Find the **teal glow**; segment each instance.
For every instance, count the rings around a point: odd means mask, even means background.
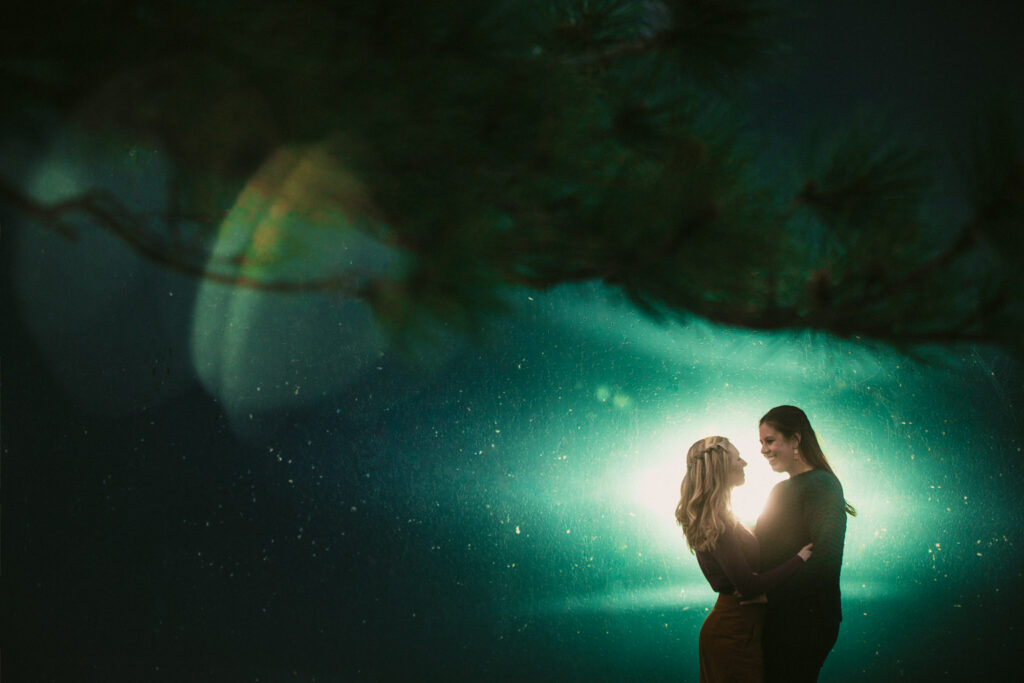
[[[577,367],[575,389],[547,399],[552,416],[546,439],[538,443],[536,422],[521,432],[502,429],[504,444],[530,443],[528,453],[511,446],[505,460],[525,469],[505,504],[531,511],[530,532],[547,567],[565,567],[570,578],[548,577],[549,596],[511,608],[523,622],[574,619],[583,614],[649,613],[702,614],[714,601],[672,518],[687,447],[707,433],[729,436],[748,462],[748,483],[735,491],[734,506],[742,521],[753,523],[771,487],[782,478],[769,470],[758,452],[757,420],[766,409],[780,403],[794,403],[807,409],[827,455],[859,514],[849,522],[843,576],[846,620],[833,671],[858,659],[863,648],[879,648],[878,619],[906,600],[921,601],[944,615],[966,609],[971,593],[962,573],[976,571],[1008,581],[1015,570],[1003,563],[1020,541],[1019,531],[1000,516],[1019,517],[1011,483],[1021,448],[1019,420],[1010,395],[1019,395],[1012,363],[976,350],[943,354],[930,364],[914,362],[894,352],[826,339],[765,335],[699,326],[663,326],[621,311],[617,319],[606,318],[615,307],[587,315],[562,298],[558,311],[574,328],[577,320],[597,321],[595,348],[615,348],[613,358],[598,368]],[[964,453],[985,453],[993,473],[979,478],[977,460]],[[612,388],[631,397],[627,409],[607,405]],[[981,389],[965,403],[964,386]]]
[[[104,320],[91,325],[49,314],[65,291],[30,277],[29,260],[12,269],[28,320],[81,324],[72,355],[45,366],[76,403],[83,430],[60,435],[76,444],[66,451],[103,474],[93,485],[95,528],[114,528],[131,541],[105,547],[139,575],[163,577],[168,552],[183,559],[189,594],[210,584],[206,599],[165,600],[164,583],[139,588],[162,617],[206,638],[227,637],[249,662],[254,641],[267,648],[278,641],[280,620],[322,652],[312,666],[328,680],[354,657],[423,641],[444,649],[456,633],[474,657],[445,650],[445,666],[545,674],[552,680],[664,680],[695,672],[697,632],[714,599],[673,519],[684,454],[692,441],[712,433],[730,437],[748,461],[748,483],[734,493],[735,510],[743,521],[753,523],[774,479],[758,453],[757,420],[770,406],[793,402],[806,410],[858,516],[849,522],[843,570],[844,629],[822,679],[838,681],[883,680],[894,670],[930,671],[939,679],[956,664],[915,643],[963,643],[974,653],[999,653],[1005,641],[977,631],[976,624],[989,619],[1007,634],[1016,622],[1014,587],[1020,579],[1022,448],[1020,367],[1001,355],[978,349],[935,352],[930,363],[914,362],[890,350],[806,335],[768,335],[705,325],[653,322],[596,286],[509,294],[512,311],[482,343],[449,349],[451,360],[400,373],[395,358],[380,349],[365,359],[332,328],[347,317],[344,300],[327,300],[293,324],[310,299],[280,300],[228,290],[169,297],[158,278],[150,298],[164,303],[124,317],[125,346],[138,347],[142,329],[176,311],[174,359],[195,364],[165,387],[150,366],[82,383],[81,368],[108,368],[114,335]],[[87,396],[109,388],[152,401],[139,415],[114,424],[91,416],[110,407]],[[239,405],[241,385],[206,382],[211,371],[220,380],[277,377],[267,403]],[[240,619],[232,598],[267,615],[267,631],[219,629]],[[47,589],[88,594],[86,566]],[[49,359],[60,351],[50,327],[27,325]],[[81,475],[71,465],[46,468],[39,480]],[[171,402],[170,388],[192,390],[188,401]],[[354,641],[338,657],[339,627]],[[63,543],[91,557],[67,529]],[[144,520],[153,537],[140,538],[135,520]],[[84,608],[70,622],[93,620],[93,610]],[[64,504],[58,487],[47,506]],[[246,371],[227,373],[230,357]],[[11,420],[22,431],[36,422]],[[38,401],[50,406],[52,387]],[[209,627],[208,608],[221,620]],[[135,491],[153,494],[141,505]]]
[[[623,186],[604,173],[668,155],[644,142],[665,100],[644,98],[625,110],[635,75],[659,77],[659,41],[631,34],[623,60],[584,62],[561,103],[561,71],[494,71],[523,46],[542,60],[562,54],[557,44],[514,37],[547,24],[545,4],[474,3],[497,11],[493,32],[449,31],[470,5],[352,3],[371,32],[310,6],[276,3],[110,4],[96,0],[9,14],[0,179],[46,205],[97,191],[124,205],[105,225],[89,225],[89,212],[67,212],[76,240],[5,198],[0,222],[2,446],[4,681],[550,681],[555,682],[696,681],[698,632],[714,598],[673,517],[687,446],[710,433],[730,437],[748,461],[748,483],[733,498],[740,519],[753,524],[774,479],[758,453],[756,419],[780,402],[805,408],[858,516],[849,522],[843,573],[844,623],[822,682],[1016,680],[1021,639],[1024,526],[1024,366],[991,348],[919,349],[927,363],[862,340],[730,329],[693,319],[656,322],[600,283],[506,291],[508,310],[474,295],[468,308],[491,325],[462,336],[442,324],[397,343],[386,330],[420,311],[402,277],[417,266],[462,297],[523,243],[465,228],[482,224],[532,228],[531,251],[551,228],[551,266],[581,245],[584,259],[567,258],[566,277],[613,272],[620,256],[647,261],[637,221],[663,226],[667,243],[693,239],[685,255],[720,273],[735,273],[772,226],[752,226],[746,239],[730,239],[706,222],[681,230],[661,209],[705,195],[626,173]],[[770,29],[793,53],[725,91],[774,200],[806,204],[823,148],[875,112],[887,118],[895,149],[916,139],[934,154],[935,191],[920,217],[924,251],[942,255],[962,224],[983,247],[952,269],[969,289],[987,280],[986,251],[1014,234],[975,223],[947,153],[964,159],[988,93],[1021,94],[1019,3],[804,2]],[[897,249],[872,248],[847,263],[864,275],[866,312],[877,271],[879,304],[896,305],[920,283]],[[793,217],[808,234],[807,273],[815,290],[844,269],[839,243],[859,253],[861,240],[832,239],[809,218]],[[204,278],[154,265],[114,232],[125,227],[191,247]],[[601,2],[555,4],[649,12],[656,31],[661,8],[761,9],[762,3]],[[299,294],[249,290],[236,279],[313,280],[335,277],[340,287]],[[932,311],[970,326],[970,292],[939,292]],[[597,130],[573,122],[597,120],[586,101],[599,73],[623,78],[596,107],[608,114]],[[597,136],[613,142],[622,124],[639,145],[579,155]],[[694,52],[671,57],[676,66],[728,46],[728,32],[703,44],[698,29]],[[591,54],[591,39],[564,23],[559,32]],[[714,150],[695,138],[671,164]],[[982,215],[1020,210],[1019,194]],[[677,262],[652,255],[669,284]],[[709,215],[728,219],[730,206],[713,201]],[[375,310],[360,296],[371,282]]]

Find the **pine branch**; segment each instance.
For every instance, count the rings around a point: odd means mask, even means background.
[[[372,3],[266,5],[240,19],[233,3],[215,3],[196,16],[149,6],[128,47],[116,43],[123,4],[99,1],[75,6],[75,20],[18,43],[29,55],[24,65],[0,60],[0,73],[16,74],[6,107],[47,105],[60,122],[153,142],[166,155],[172,181],[165,215],[135,213],[108,194],[95,192],[47,205],[0,179],[0,201],[72,240],[83,217],[152,262],[189,276],[254,289],[282,292],[335,291],[367,300],[385,322],[407,333],[446,319],[466,327],[494,313],[507,287],[552,288],[568,282],[599,281],[621,290],[643,311],[657,318],[699,316],[718,323],[762,330],[813,329],[844,337],[869,337],[895,344],[989,342],[1005,344],[1020,327],[1019,269],[1011,261],[1023,237],[1019,149],[993,137],[977,160],[976,218],[936,252],[934,227],[920,219],[928,160],[882,135],[848,126],[794,200],[764,179],[738,132],[748,126],[719,86],[748,74],[779,47],[769,30],[779,11],[770,3],[735,0],[665,0],[657,4],[616,0],[567,0],[557,3]],[[218,207],[248,183],[259,186],[260,160],[274,151],[305,145],[320,148],[339,165],[334,176],[314,170],[288,187],[316,185],[317,192],[296,191],[279,209],[301,213],[344,207],[387,226],[389,244],[410,252],[412,264],[403,278],[371,280],[341,273],[315,278],[275,278],[246,260],[248,252],[213,253]],[[95,35],[104,37],[87,65],[62,59]],[[972,258],[996,262],[992,273],[971,273]],[[269,203],[282,187],[271,182],[261,189]],[[275,253],[302,268],[302,252]],[[179,234],[186,221],[199,228],[191,240]],[[348,229],[326,218],[315,229]],[[768,197],[790,202],[779,209]]]
[[[593,65],[606,69],[619,60],[645,55],[656,54],[670,49],[676,46],[679,40],[679,33],[672,31],[663,31],[653,36],[640,39],[631,42],[618,44],[600,51],[595,51],[565,60],[569,64],[582,66]]]
[[[245,261],[244,255],[213,256],[206,250],[166,240],[154,230],[146,228],[138,217],[129,213],[111,195],[100,192],[92,192],[51,204],[41,203],[24,194],[5,180],[0,179],[0,201],[10,204],[22,213],[33,218],[65,239],[75,242],[80,240],[79,230],[69,222],[75,214],[89,219],[91,224],[110,233],[147,261],[189,277],[247,289],[278,293],[337,292],[355,296],[363,296],[363,286],[355,275],[342,274],[332,277],[303,280],[275,280],[249,276],[242,272]],[[210,266],[231,266],[234,271],[222,272]]]

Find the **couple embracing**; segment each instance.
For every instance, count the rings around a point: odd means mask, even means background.
[[[730,506],[732,488],[744,483],[745,460],[725,437],[713,436],[698,441],[689,449],[676,517],[704,575],[719,596],[702,627],[699,640],[700,683],[796,683],[813,682],[836,641],[841,617],[839,581],[847,516],[857,514],[844,498],[842,487],[828,463],[805,413],[795,406],[777,406],[759,420],[760,449],[773,470],[790,476],[775,486],[753,532],[734,519]]]

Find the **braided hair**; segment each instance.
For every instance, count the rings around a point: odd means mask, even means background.
[[[731,509],[731,495],[732,487],[729,483],[730,463],[729,440],[720,436],[709,436],[694,443],[688,451],[686,459],[686,472],[680,487],[680,498],[675,514],[677,522],[681,527],[690,551],[705,551],[714,548],[720,536],[733,526],[736,522]]]

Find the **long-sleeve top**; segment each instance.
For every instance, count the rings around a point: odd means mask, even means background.
[[[741,524],[737,523],[718,538],[713,550],[697,551],[696,556],[700,567],[710,585],[716,592],[731,595],[737,590],[744,598],[752,598],[769,591],[796,572],[805,562],[796,552],[769,572],[759,573],[753,571],[761,566],[759,544],[753,533]]]
[[[840,589],[839,582],[847,520],[842,486],[835,476],[824,470],[812,470],[792,477],[775,485],[755,528],[755,534],[760,542],[762,561],[768,566],[787,558],[808,543],[814,543],[812,554],[808,562],[796,572],[790,580],[768,591],[769,610],[804,612],[809,610],[819,613],[824,620],[837,622],[842,619]]]

